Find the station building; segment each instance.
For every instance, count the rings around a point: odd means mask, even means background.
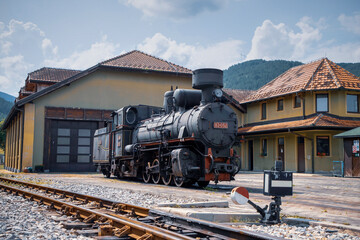
[[[25,81],[25,86],[20,89],[19,96],[4,123],[3,128],[7,131],[5,158],[5,168],[18,173],[29,167],[37,171],[47,170],[51,172],[79,172],[95,170],[92,160],[92,141],[95,130],[104,126],[113,111],[125,106],[141,104],[163,107],[163,99],[164,93],[173,87],[192,89],[192,71],[186,68],[138,51],[133,51],[100,63],[84,71],[52,68],[42,68],[29,74]],[[246,91],[232,90],[224,90],[224,95],[229,101],[229,105],[238,112],[244,113],[244,110],[237,100],[229,94],[236,94],[239,100],[246,96]]]
[[[84,71],[50,68],[42,68],[29,74],[14,106],[5,121],[3,127],[7,132],[5,159],[5,168],[14,172],[23,171],[26,167],[39,168],[53,172],[93,171],[92,154],[92,137],[95,130],[103,126],[110,117],[111,112],[127,105],[140,104],[163,106],[163,94],[172,86],[191,90],[192,71],[183,67],[138,51],[133,51],[100,63]],[[333,169],[333,161],[343,162],[346,176],[358,176],[360,165],[359,149],[355,145],[359,143],[360,136],[334,138],[334,136],[360,126],[360,79],[326,58],[307,64],[293,67],[256,91],[223,89],[224,95],[237,114],[239,126],[237,142],[235,147],[242,160],[242,170],[259,171],[272,168],[275,160],[281,160],[285,170],[297,172],[331,173]]]
[[[308,64],[297,66],[290,69],[248,96],[244,99],[238,99],[242,106],[248,111],[244,114],[240,113],[240,126],[238,130],[238,136],[241,147],[242,166],[244,170],[259,171],[273,168],[275,160],[281,160],[285,170],[297,172],[331,173],[333,169],[333,161],[344,161],[345,155],[349,153],[349,148],[358,142],[348,140],[346,149],[342,138],[334,138],[335,135],[360,126],[360,111],[359,107],[360,95],[360,79],[328,59],[324,58]],[[349,160],[345,161],[345,174],[351,177],[360,173],[355,168],[360,167],[358,147],[357,152],[353,152],[353,161]]]

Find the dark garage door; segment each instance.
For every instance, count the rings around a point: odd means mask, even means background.
[[[49,170],[52,172],[82,172],[95,171],[92,161],[92,153],[93,135],[98,126],[98,122],[88,121],[53,120],[50,120],[50,134],[48,144],[48,156]]]

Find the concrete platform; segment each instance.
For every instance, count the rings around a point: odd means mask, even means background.
[[[232,224],[245,224],[251,222],[259,222],[261,218],[260,214],[253,209],[248,207],[248,205],[232,207],[229,206],[229,202],[225,201],[221,201],[217,202],[200,202],[188,204],[159,204],[156,209],[161,211],[186,217],[190,217],[194,218],[218,223],[227,225]],[[325,221],[321,221],[310,219],[285,217],[281,220],[285,223],[298,225],[301,224],[313,226],[318,226],[326,227],[349,230],[356,232],[360,232],[360,226],[355,226],[342,224]],[[223,207],[227,205],[228,207]]]
[[[220,208],[228,208],[229,206],[229,202],[227,201],[218,201],[214,202],[200,202],[183,204],[169,203],[162,203],[158,204],[158,207],[162,207],[179,208],[211,208],[215,207]]]
[[[255,222],[260,220],[260,214],[256,213],[256,211],[247,207],[233,208],[229,208],[229,201],[219,201],[217,202],[201,202],[186,204],[160,204],[155,208],[161,211],[186,217],[190,217],[208,221],[220,223],[233,222]]]

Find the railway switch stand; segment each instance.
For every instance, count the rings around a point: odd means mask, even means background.
[[[231,193],[231,197],[232,201],[236,204],[243,205],[248,203],[258,211],[262,217],[261,222],[267,224],[274,224],[281,223],[280,217],[281,205],[281,197],[287,196],[291,196],[293,193],[293,189],[292,185],[293,180],[293,176],[292,172],[282,170],[282,161],[276,161],[274,170],[264,170],[263,194],[268,196],[272,196],[272,202],[268,205],[263,208],[257,205],[249,199],[249,194],[245,187],[238,187],[233,189]]]

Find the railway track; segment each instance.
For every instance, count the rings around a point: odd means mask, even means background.
[[[72,192],[17,180],[0,177],[0,189],[9,193],[21,196],[25,198],[47,206],[49,210],[72,217],[75,220],[79,220],[89,229],[98,233],[99,236],[112,235],[122,239],[131,239],[144,240],[151,239],[155,240],[160,239],[266,239],[281,239],[272,236],[245,230],[236,229],[220,225],[215,223],[177,216],[159,211],[132,205]],[[28,188],[32,191],[25,190],[24,187]],[[74,225],[79,224],[79,221],[72,224]]]

